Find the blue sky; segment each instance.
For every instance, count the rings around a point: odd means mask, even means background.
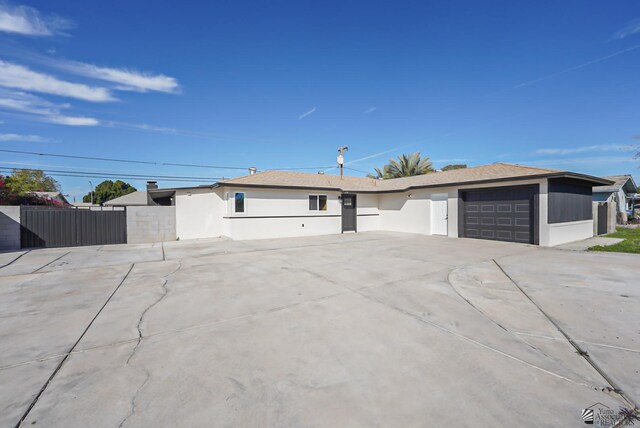
[[[63,0],[22,3],[0,0],[0,149],[143,160],[158,165],[115,163],[0,153],[0,165],[125,174],[213,177],[240,175],[243,171],[168,166],[161,163],[176,163],[268,168],[333,166],[339,145],[348,145],[347,166],[367,172],[402,152],[420,151],[440,167],[453,162],[477,165],[501,161],[564,169],[599,175],[631,173],[638,177],[640,160],[633,160],[633,148],[640,143],[640,78],[640,5],[634,0],[612,2],[567,0],[562,2],[464,1],[432,2],[301,2],[283,1],[261,2],[227,1],[205,2],[109,1]],[[89,190],[88,178],[57,177],[66,193],[78,197]],[[191,184],[160,179],[162,187]],[[141,189],[145,180],[127,180]]]

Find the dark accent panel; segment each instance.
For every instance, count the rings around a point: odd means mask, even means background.
[[[579,180],[564,178],[549,179],[548,202],[548,221],[550,224],[588,220],[593,220],[592,207],[592,189],[591,185]]]
[[[306,218],[329,217],[341,217],[341,215],[296,215],[292,216],[227,216],[222,218],[229,219],[255,219],[276,218]]]
[[[608,230],[608,215],[609,211],[607,202],[598,204],[598,214],[597,234],[600,235],[606,234]]]
[[[458,216],[459,236],[473,238],[537,244],[539,243],[538,204],[539,185],[534,185],[528,186],[510,186],[459,191],[459,212]]]
[[[357,199],[355,194],[342,194],[341,200],[342,202],[342,232],[347,231],[357,231]]]
[[[122,244],[127,242],[126,221],[126,210],[98,211],[79,209],[44,207],[38,206],[21,206],[21,248],[54,247],[65,247],[95,245]]]

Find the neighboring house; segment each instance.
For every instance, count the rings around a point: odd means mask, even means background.
[[[30,194],[46,200],[54,201],[62,205],[69,205],[69,203],[61,192],[50,192],[36,191],[32,191],[34,192],[29,192]]]
[[[630,204],[634,204],[634,197],[637,191],[637,187],[631,175],[620,175],[614,176],[602,177],[613,182],[611,185],[597,186],[593,187],[593,202],[607,202],[616,206],[617,222],[624,222],[627,218],[627,211],[631,208]]]
[[[108,201],[103,204],[105,206],[119,207],[134,206],[163,206],[174,205],[173,196],[175,192],[173,189],[158,189],[157,182],[155,181],[147,181],[147,191],[136,191]]]
[[[104,202],[103,206],[148,206],[147,191],[136,191],[126,195]]]
[[[194,188],[163,189],[176,207],[176,233],[178,239],[187,239],[225,236],[235,239],[254,239],[320,235],[354,231],[390,231],[496,240],[552,246],[593,236],[592,186],[614,184],[611,180],[565,171],[498,163],[489,165],[410,177],[384,180],[293,172],[267,171]],[[149,189],[150,196],[159,190]]]

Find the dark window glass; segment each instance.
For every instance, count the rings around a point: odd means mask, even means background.
[[[318,210],[318,196],[316,195],[309,195],[309,209],[310,211],[314,211]]]
[[[245,194],[240,192],[239,193],[235,193],[235,212],[238,213],[244,213],[245,209]]]
[[[321,195],[317,198],[319,198],[319,210],[322,211],[327,211],[327,196],[325,195]]]

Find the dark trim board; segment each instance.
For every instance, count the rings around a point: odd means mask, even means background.
[[[472,193],[485,193],[493,191],[520,190],[527,190],[531,191],[531,202],[529,210],[531,222],[530,236],[531,236],[530,244],[539,245],[540,222],[539,215],[539,184],[534,185],[506,186],[485,188],[469,189],[459,189],[458,194],[458,237],[465,237],[465,195]],[[489,238],[474,238],[477,239],[491,239]]]
[[[338,218],[342,215],[331,215],[294,215],[286,216],[288,215],[282,216],[226,216],[222,218],[226,219],[256,219],[279,218]]]
[[[368,214],[357,214],[357,216],[362,216],[360,217],[369,216],[379,216],[379,214],[377,213],[370,213]]]

